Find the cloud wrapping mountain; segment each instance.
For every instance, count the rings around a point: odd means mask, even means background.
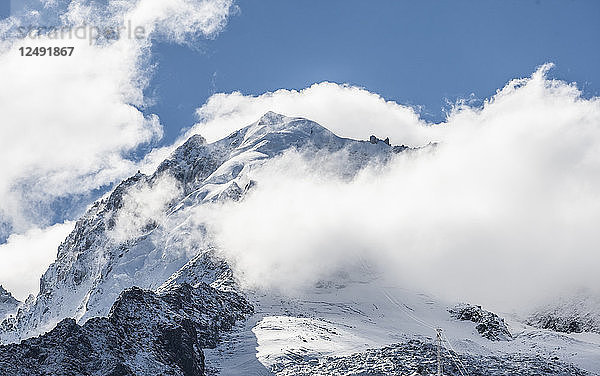
[[[423,287],[449,297],[484,303],[496,307],[528,308],[546,298],[583,286],[595,290],[599,284],[596,245],[599,239],[594,225],[600,221],[599,193],[600,180],[600,102],[597,98],[585,99],[575,85],[548,79],[546,73],[550,65],[542,67],[529,78],[513,80],[481,107],[456,106],[445,123],[434,125],[407,125],[396,130],[424,127],[440,144],[416,152],[400,154],[387,165],[366,168],[350,181],[338,178],[348,159],[290,152],[255,171],[258,188],[243,201],[207,214],[225,253],[251,285],[291,289],[313,283],[338,271],[342,265],[359,264],[363,260],[376,264],[405,283]],[[230,113],[220,120],[221,110],[215,110],[218,115],[197,128],[227,126],[231,118],[243,118],[267,103],[277,110],[287,107],[287,91],[259,97],[221,96],[217,99],[230,103]],[[334,129],[342,129],[347,114],[344,106],[331,106],[333,123],[322,123]],[[298,94],[300,104],[313,100],[311,90]],[[211,105],[198,110],[209,120]],[[394,106],[390,105],[391,111],[378,116],[395,117]],[[373,123],[367,122],[362,125],[367,130]],[[282,106],[275,100],[282,96]]]

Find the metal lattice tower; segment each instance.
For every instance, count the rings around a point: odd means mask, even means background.
[[[442,331],[441,327],[436,329],[437,333],[437,375],[439,376],[443,376],[442,361],[441,355],[442,341]]]

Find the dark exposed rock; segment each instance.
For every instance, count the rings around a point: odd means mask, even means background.
[[[575,293],[571,296],[561,298],[552,304],[539,309],[527,319],[526,323],[538,328],[551,330],[556,332],[571,333],[592,332],[600,334],[600,297],[587,291],[581,291]]]
[[[466,304],[461,304],[449,310],[450,313],[453,318],[465,321],[471,321],[477,324],[476,329],[482,336],[493,341],[504,341],[511,340],[512,336],[508,330],[504,321],[504,320],[494,313],[484,310],[479,306],[474,306]]]
[[[186,194],[199,182],[203,181],[223,163],[226,155],[226,150],[208,146],[205,139],[199,135],[193,135],[182,145],[175,150],[170,157],[161,163],[154,174],[152,179],[156,179],[163,174],[167,173],[175,178],[183,185]]]
[[[16,312],[18,306],[19,306],[20,302],[12,296],[10,292],[4,289],[2,285],[0,285],[0,320],[7,315]]]
[[[418,340],[413,340],[378,349],[371,349],[364,352],[342,357],[329,357],[322,359],[295,357],[292,361],[276,364],[272,370],[279,375],[307,376],[312,375],[360,375],[381,376],[432,375],[437,374],[437,348],[434,344]],[[479,376],[581,376],[589,375],[589,373],[573,366],[558,361],[537,356],[526,356],[514,354],[501,358],[493,356],[478,356],[459,354],[444,348],[442,352],[443,374],[447,376],[458,376],[462,375]],[[462,371],[459,370],[459,363]]]
[[[531,317],[527,320],[527,324],[543,329],[547,329],[558,332],[569,333],[594,332],[600,333],[597,323],[590,319],[582,316],[572,314],[570,315],[554,315],[550,313],[546,313],[542,314],[537,314]]]
[[[64,319],[51,331],[39,337],[26,340],[18,344],[0,346],[0,375],[104,375],[108,376],[145,375],[172,375],[195,376],[204,374],[204,359],[202,348],[216,346],[222,331],[230,329],[235,322],[252,312],[253,308],[244,298],[233,292],[222,292],[200,282],[196,289],[187,284],[173,286],[159,294],[135,287],[125,290],[118,298],[107,317],[93,318],[80,327],[73,319]]]
[[[201,252],[194,257],[160,286],[157,290],[160,293],[170,290],[174,286],[186,283],[194,287],[198,286],[203,282],[221,291],[236,291],[237,287],[233,273],[226,261],[215,256],[213,248],[208,250]]]
[[[222,202],[231,201],[239,201],[245,191],[241,189],[237,183],[232,182],[225,190],[215,197],[214,201]]]
[[[378,144],[380,141],[389,146],[391,146],[390,142],[389,137],[384,140],[382,140],[373,135],[371,135],[369,139],[369,142],[372,144]]]
[[[408,149],[411,149],[408,146],[404,145],[396,145],[395,147],[394,145],[392,149],[394,153],[400,153]]]

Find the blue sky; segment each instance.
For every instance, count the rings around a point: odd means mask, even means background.
[[[238,0],[239,12],[231,18],[225,30],[213,40],[206,40],[193,48],[160,42],[154,46],[156,72],[147,91],[156,103],[145,111],[158,114],[165,128],[165,143],[171,142],[183,128],[194,124],[194,111],[214,92],[240,91],[245,94],[259,94],[281,88],[300,89],[324,80],[360,86],[398,103],[421,106],[421,116],[428,121],[442,121],[449,102],[473,96],[480,100],[492,95],[512,78],[529,76],[539,65],[550,61],[557,65],[549,75],[571,82],[576,81],[587,97],[600,94],[600,2],[575,0],[463,1],[318,1]]]

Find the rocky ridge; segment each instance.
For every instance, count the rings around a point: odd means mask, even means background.
[[[12,296],[12,294],[8,291],[0,284],[0,320],[11,314],[16,313],[17,309],[20,304],[20,302]]]
[[[493,341],[507,341],[512,339],[512,336],[507,327],[504,320],[494,313],[482,309],[481,306],[475,306],[467,304],[460,304],[450,309],[449,312],[453,318],[464,321],[470,321],[476,323],[476,329],[481,336]]]
[[[531,325],[535,327],[565,333],[578,333],[587,332],[600,334],[600,298],[589,292],[580,292],[570,297],[563,297],[557,300],[555,303],[544,306],[528,317],[527,324]]]
[[[71,318],[65,319],[49,332],[39,337],[25,340],[18,344],[0,346],[0,374],[29,376],[38,375],[148,375],[153,374],[195,376],[204,375],[204,357],[202,349],[216,346],[222,332],[230,329],[233,324],[253,311],[252,306],[241,296],[233,292],[222,292],[201,282],[196,288],[184,283],[165,290],[159,294],[134,287],[122,292],[106,317],[93,318],[80,326]]]
[[[435,375],[437,371],[437,347],[430,341],[412,340],[407,342],[342,357],[330,357],[323,359],[307,359],[301,356],[295,356],[288,362],[275,365],[271,370],[279,376],[307,376],[311,375],[352,376],[356,375],[385,376],[416,376]],[[586,376],[591,374],[571,365],[538,356],[524,355],[510,355],[501,358],[496,356],[474,356],[459,354],[444,348],[442,360],[443,374],[449,376],[459,376],[463,375],[480,376]]]

